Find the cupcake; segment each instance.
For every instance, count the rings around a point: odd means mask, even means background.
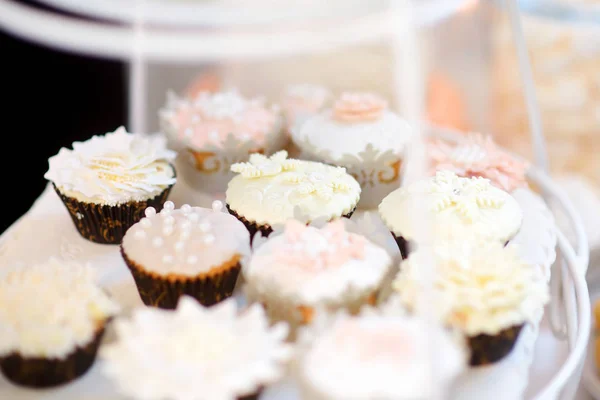
[[[300,128],[304,121],[322,111],[326,106],[331,95],[328,89],[319,85],[301,84],[287,86],[282,101],[282,108],[285,119],[287,131],[291,133],[294,130]]]
[[[117,341],[101,349],[103,372],[116,383],[120,392],[132,400],[190,400],[217,400],[256,399],[263,388],[276,381],[283,375],[287,361],[291,356],[291,346],[285,342],[288,327],[284,324],[270,325],[260,305],[253,305],[241,312],[237,312],[235,301],[230,299],[210,308],[205,308],[189,297],[183,296],[175,312],[149,308],[135,310],[131,320],[116,320]]]
[[[379,207],[379,213],[383,221],[392,232],[399,246],[403,259],[409,255],[410,247],[414,244],[419,222],[413,207],[417,204],[422,205],[430,224],[430,234],[433,239],[446,239],[466,234],[479,236],[505,245],[520,229],[523,218],[522,211],[517,201],[508,193],[492,185],[487,178],[462,178],[449,171],[438,171],[435,176],[418,181],[406,187],[399,188],[384,198]]]
[[[213,210],[185,205],[175,211],[173,202],[168,201],[159,214],[151,207],[145,211],[146,217],[128,231],[121,246],[121,254],[133,276],[142,300],[146,305],[164,308],[175,308],[180,297],[185,294],[193,297],[206,306],[212,305],[232,295],[241,266],[242,259],[250,254],[248,233],[243,224],[230,215],[221,211],[222,203],[214,202]]]
[[[256,249],[248,265],[243,271],[246,284],[245,289],[248,299],[263,304],[272,320],[284,320],[290,323],[292,328],[311,322],[315,310],[323,308],[329,310],[347,309],[352,312],[358,311],[361,306],[375,303],[379,291],[391,267],[392,260],[384,249],[372,243],[360,235],[346,231],[343,221],[339,220],[327,224],[320,229],[289,219],[282,234],[273,236]]]
[[[176,180],[174,168],[171,163],[175,160],[175,153],[166,148],[166,140],[162,137],[127,133],[122,126],[114,132],[101,136],[95,136],[84,142],[74,142],[72,150],[63,148],[54,156],[49,159],[49,168],[44,177],[51,182],[55,190],[65,205],[78,231],[84,238],[96,243],[119,244],[127,230],[142,218],[145,208],[150,207],[160,210]]]
[[[431,381],[431,372],[435,368],[435,384],[440,393],[447,393],[451,383],[464,368],[466,359],[462,343],[440,327],[430,327],[422,319],[398,315],[371,314],[357,316],[337,315],[324,323],[310,328],[312,339],[306,331],[306,351],[299,355],[297,374],[302,398],[314,400],[369,400],[373,399],[392,400],[427,400],[434,397]]]
[[[227,207],[230,213],[240,219],[247,226],[252,238],[259,230],[263,236],[269,236],[275,224],[284,224],[287,220],[295,217],[295,211],[299,212],[308,223],[322,217],[329,221],[341,217],[350,217],[359,201],[361,191],[359,183],[342,168],[331,166],[316,162],[288,159],[286,151],[281,151],[268,158],[260,154],[252,154],[248,162],[233,164],[231,170],[239,174],[230,181],[226,193]]]
[[[88,266],[51,259],[45,263],[10,271],[0,278],[0,369],[5,377],[16,384],[29,387],[48,387],[60,385],[71,381],[86,373],[93,363],[106,326],[111,318],[119,311],[118,307],[95,282],[94,271]]]
[[[385,196],[400,185],[400,172],[406,147],[412,136],[412,131],[407,122],[394,113],[388,110],[387,102],[374,94],[366,93],[343,93],[335,102],[332,109],[326,110],[304,122],[299,130],[293,133],[293,141],[300,148],[303,157],[345,167],[359,182],[363,191],[360,208],[375,208]]]
[[[431,304],[435,315],[444,323],[462,332],[467,339],[471,353],[470,365],[481,365],[495,362],[506,356],[513,348],[525,324],[539,322],[545,305],[549,300],[549,289],[542,271],[537,266],[529,264],[518,257],[513,247],[505,247],[497,242],[471,238],[466,240],[440,243],[433,247],[423,247],[418,249],[403,262],[399,273],[393,283],[393,287],[407,307],[414,310],[420,295],[425,289],[421,276],[429,257],[434,264],[432,291],[425,301]]]
[[[282,127],[282,116],[277,106],[267,107],[261,99],[245,99],[236,90],[213,93],[201,92],[192,98],[180,98],[170,93],[167,106],[159,112],[162,131],[166,133],[172,147],[179,150],[179,158],[178,167],[187,183],[193,187],[207,193],[223,193],[227,183],[233,176],[230,172],[230,167],[233,163],[247,160],[250,153],[257,152],[270,154],[286,145]]]
[[[490,135],[486,136],[479,134],[471,134],[458,144],[450,144],[441,140],[431,141],[428,146],[428,152],[432,176],[438,171],[451,171],[462,177],[481,177],[489,179],[493,185],[510,193],[519,188],[527,188],[526,171],[529,166],[527,162],[519,160],[495,144]]]

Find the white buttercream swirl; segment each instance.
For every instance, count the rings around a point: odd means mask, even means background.
[[[425,289],[421,272],[431,253],[435,266],[433,289],[434,293],[434,308],[439,317],[446,323],[459,329],[469,336],[483,334],[494,335],[503,330],[535,320],[541,313],[549,298],[549,291],[547,283],[539,268],[520,259],[513,247],[505,247],[499,243],[471,238],[439,244],[433,248],[428,246],[419,247],[401,266],[401,270],[394,281],[393,286],[406,306],[415,307],[420,291]]]
[[[433,342],[436,346],[433,352],[439,362],[436,366],[436,383],[445,389],[464,368],[466,358],[463,345],[441,327],[430,326],[423,320],[398,314],[390,315],[373,312],[353,317],[342,314],[316,322],[302,334],[301,341],[307,341],[307,350],[300,360],[299,375],[303,395],[313,400],[366,400],[371,399],[394,400],[408,399],[413,400],[423,400],[431,398],[430,372],[430,347]]]
[[[44,177],[53,182],[63,194],[76,198],[81,201],[104,204],[117,204],[131,201],[146,200],[154,197],[176,182],[174,169],[170,164],[175,160],[176,153],[166,148],[166,139],[161,136],[148,136],[128,133],[121,127],[114,132],[101,136],[95,136],[84,142],[73,142],[73,150],[62,148],[56,156],[49,158],[49,168]]]
[[[11,270],[0,279],[0,357],[15,353],[25,357],[64,358],[77,348],[89,344],[106,320],[118,312],[119,308],[95,282],[95,273],[91,267],[71,262],[67,262],[51,259],[47,262],[26,268]]]
[[[291,356],[291,347],[284,342],[288,331],[286,324],[270,326],[261,305],[254,305],[241,312],[237,311],[235,300],[229,299],[209,308],[205,308],[191,298],[183,296],[174,312],[146,307],[135,310],[131,320],[120,320],[116,322],[117,341],[101,350],[101,357],[105,360],[104,372],[117,383],[121,392],[127,396],[149,400],[184,400],[193,399],[234,400],[242,396],[253,394],[261,387],[277,380],[283,373],[285,364]]]

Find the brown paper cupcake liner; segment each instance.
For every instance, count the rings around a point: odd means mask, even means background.
[[[83,347],[78,347],[64,359],[60,359],[31,357],[24,357],[17,353],[13,353],[5,357],[0,358],[0,369],[7,379],[18,385],[37,388],[53,387],[67,383],[85,374],[93,364],[104,333],[106,322],[102,327],[98,329],[94,337],[89,344]]]
[[[403,260],[407,258],[409,254],[409,242],[401,236],[397,236],[396,234],[392,232],[392,234],[398,246]]]
[[[236,256],[226,263],[213,269],[207,273],[192,277],[172,274],[164,276],[148,271],[128,258],[121,246],[121,254],[132,274],[142,301],[147,305],[167,309],[175,309],[179,299],[184,294],[193,297],[205,306],[210,306],[232,296],[241,267],[240,257]]]
[[[471,351],[470,366],[478,366],[491,364],[500,360],[510,353],[514,346],[524,325],[509,327],[496,335],[489,335],[483,334],[468,338],[469,347]]]
[[[251,222],[230,208],[230,206],[226,203],[226,207],[229,213],[235,217],[245,225],[250,234],[250,242],[252,243],[254,237],[257,232],[261,232],[263,237],[267,237],[274,231],[270,225],[260,225],[255,222]],[[356,209],[356,206],[353,210],[346,214],[342,215],[343,218],[350,218],[353,214]]]
[[[93,242],[103,244],[120,244],[127,230],[133,225],[141,220],[144,216],[144,212],[147,207],[153,207],[158,211],[162,210],[163,205],[167,199],[173,185],[171,185],[158,195],[151,199],[142,201],[133,201],[112,206],[83,202],[71,197],[65,195],[53,184],[54,189],[61,199],[66,207],[76,228],[82,237]]]

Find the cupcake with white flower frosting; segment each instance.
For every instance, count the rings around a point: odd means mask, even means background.
[[[345,167],[359,182],[363,191],[361,198],[360,208],[375,208],[385,196],[400,185],[401,168],[407,146],[412,136],[412,130],[407,122],[389,109],[386,100],[372,93],[354,92],[345,92],[338,97],[331,108],[323,111],[306,120],[292,135],[292,139],[301,151],[301,157]]]
[[[95,136],[84,142],[75,142],[72,149],[62,148],[58,154],[49,159],[49,168],[44,177],[51,181],[57,193],[65,205],[78,231],[84,238],[97,243],[118,244],[129,227],[140,220],[146,207],[153,207],[160,210],[176,180],[174,167],[175,153],[166,148],[166,140],[162,137],[127,133],[122,126],[114,132],[101,136]]]
[[[422,272],[428,262],[432,262],[433,273],[432,294],[425,300],[432,308],[434,313],[443,323],[460,331],[467,338],[471,353],[471,365],[479,365],[493,363],[503,358],[512,350],[525,324],[539,322],[545,305],[549,300],[549,287],[540,267],[528,263],[521,259],[513,247],[505,247],[498,242],[471,237],[466,239],[439,243],[432,247],[424,246],[416,250],[402,264],[401,269],[393,283],[393,288],[399,295],[401,300],[409,309],[418,311],[419,300],[423,301],[422,294],[426,287],[423,281]]]
[[[119,391],[132,400],[190,400],[231,400],[256,399],[263,388],[275,382],[284,374],[286,365],[292,354],[290,345],[285,342],[288,327],[282,323],[270,326],[262,308],[258,304],[241,311],[237,310],[233,298],[206,309],[189,297],[183,297],[175,311],[170,311],[148,308],[135,310],[131,320],[116,320],[117,340],[102,349],[103,372],[117,384]]]
[[[481,177],[471,178],[460,177],[449,171],[438,171],[435,176],[418,181],[396,190],[385,197],[379,206],[379,213],[383,221],[394,235],[404,259],[408,256],[411,244],[416,244],[419,227],[422,222],[415,212],[415,207],[422,207],[430,225],[428,234],[435,240],[472,235],[500,243],[504,245],[517,234],[522,224],[523,214],[520,205],[510,194],[492,185],[489,180]]]
[[[162,131],[169,137],[171,146],[179,151],[180,161],[178,167],[187,183],[193,187],[208,193],[222,193],[232,176],[229,169],[232,163],[247,160],[249,153],[258,152],[269,154],[282,148],[285,144],[283,132],[281,111],[277,105],[268,106],[261,98],[244,98],[236,89],[214,93],[200,92],[192,98],[179,98],[170,92],[166,107],[161,110],[159,114]]]
[[[175,211],[173,202],[168,201],[159,214],[152,207],[146,210],[146,217],[128,231],[123,240],[121,247],[121,253],[133,276],[142,300],[147,305],[165,308],[175,308],[180,297],[185,294],[195,298],[204,305],[212,305],[232,295],[241,266],[242,260],[250,254],[249,235],[243,224],[230,215],[222,211],[222,203],[214,201],[213,210],[185,205]]]
[[[119,311],[119,306],[97,285],[94,271],[91,267],[75,263],[50,259],[48,262],[7,272],[0,279],[0,370],[11,381],[20,385],[32,387],[47,387],[60,385],[71,381],[84,374],[92,366],[106,326],[111,318]]]
[[[298,351],[297,376],[303,398],[314,400],[369,400],[373,399],[390,400],[426,400],[434,397],[431,381],[432,370],[436,377],[435,386],[440,393],[446,393],[454,379],[463,371],[466,365],[465,349],[461,341],[442,327],[428,324],[422,319],[397,313],[365,312],[357,316],[350,316],[342,313],[317,320],[315,324],[302,332],[300,343],[304,351]]]
[[[321,163],[287,158],[287,151],[280,151],[269,158],[260,154],[252,154],[248,162],[234,164],[230,169],[239,174],[229,182],[226,194],[226,202],[230,213],[238,218],[246,225],[252,237],[259,231],[266,237],[271,233],[274,225],[280,225],[297,216],[297,210],[307,223],[319,219],[331,220],[343,217],[350,217],[358,203],[361,191],[359,183],[342,168]]]
[[[246,284],[245,289],[248,299],[263,304],[272,320],[284,320],[290,323],[292,328],[311,322],[315,311],[323,308],[329,310],[345,309],[354,312],[366,304],[374,304],[380,289],[391,268],[392,260],[386,251],[359,234],[348,232],[341,220],[328,223],[321,228],[306,225],[296,220],[289,220],[285,225],[283,233],[269,238],[266,242],[256,249],[248,265],[242,270]]]

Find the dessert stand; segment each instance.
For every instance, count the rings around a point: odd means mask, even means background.
[[[398,79],[394,84],[405,115],[419,132],[421,124],[422,83],[420,79],[415,29],[417,24],[427,22],[428,18],[414,18],[411,5],[402,1],[393,2],[372,10],[343,17],[343,23],[328,24],[314,23],[309,29],[297,30],[279,27],[276,35],[267,30],[247,30],[243,27],[257,20],[242,21],[233,29],[219,30],[201,29],[179,30],[158,29],[161,21],[152,21],[163,3],[131,0],[132,9],[119,16],[103,14],[97,7],[105,7],[100,0],[89,2],[91,8],[68,10],[131,23],[127,26],[79,20],[36,10],[7,0],[0,0],[0,27],[16,35],[54,47],[91,55],[119,58],[130,61],[130,127],[132,131],[144,131],[144,99],[146,92],[145,70],[148,62],[174,62],[183,64],[195,62],[222,61],[234,58],[276,57],[294,53],[322,52],[347,45],[389,39],[397,50],[397,61],[394,66]],[[537,166],[529,169],[528,178],[543,194],[547,202],[566,214],[576,236],[576,247],[572,246],[561,232],[555,229],[548,208],[536,195],[515,194],[526,210],[527,218],[519,237],[515,240],[524,256],[544,268],[552,268],[552,301],[539,328],[535,323],[525,331],[511,355],[493,366],[472,370],[461,379],[452,398],[545,399],[572,399],[579,381],[590,329],[590,306],[585,277],[589,254],[586,237],[578,214],[569,201],[545,173],[544,143],[532,88],[532,81],[515,2],[508,0],[531,123]],[[45,259],[51,254],[70,259],[86,260],[101,268],[103,283],[118,300],[127,307],[142,304],[115,246],[104,246],[87,242],[78,237],[56,195],[47,188],[28,213],[0,237],[0,264],[27,263]],[[16,399],[55,399],[96,398],[118,398],[113,387],[100,375],[97,364],[85,377],[65,387],[41,392],[18,389],[0,379],[0,397]],[[537,368],[547,366],[543,361],[533,362],[543,353],[559,353],[566,347],[566,357],[556,360],[555,367],[541,371]],[[293,399],[293,394],[285,383],[264,393],[263,399]],[[417,176],[424,165],[421,134],[416,136],[413,146]],[[181,181],[176,186],[173,199],[178,206],[194,198]],[[378,226],[373,213],[358,213],[354,219],[362,222],[364,229]],[[420,2],[422,6],[438,12],[452,2]],[[549,339],[543,349],[534,349],[538,334]],[[64,0],[46,0],[58,6],[71,7],[75,2]],[[549,222],[543,235],[527,233],[530,227],[539,228]],[[316,12],[321,17],[336,10],[329,9]],[[214,17],[214,23],[227,24],[229,20]],[[385,231],[376,236],[372,230],[370,237],[381,237],[386,241]],[[232,14],[213,6],[223,16]],[[435,134],[446,136],[450,133],[436,130]],[[461,140],[451,133],[450,139]]]

